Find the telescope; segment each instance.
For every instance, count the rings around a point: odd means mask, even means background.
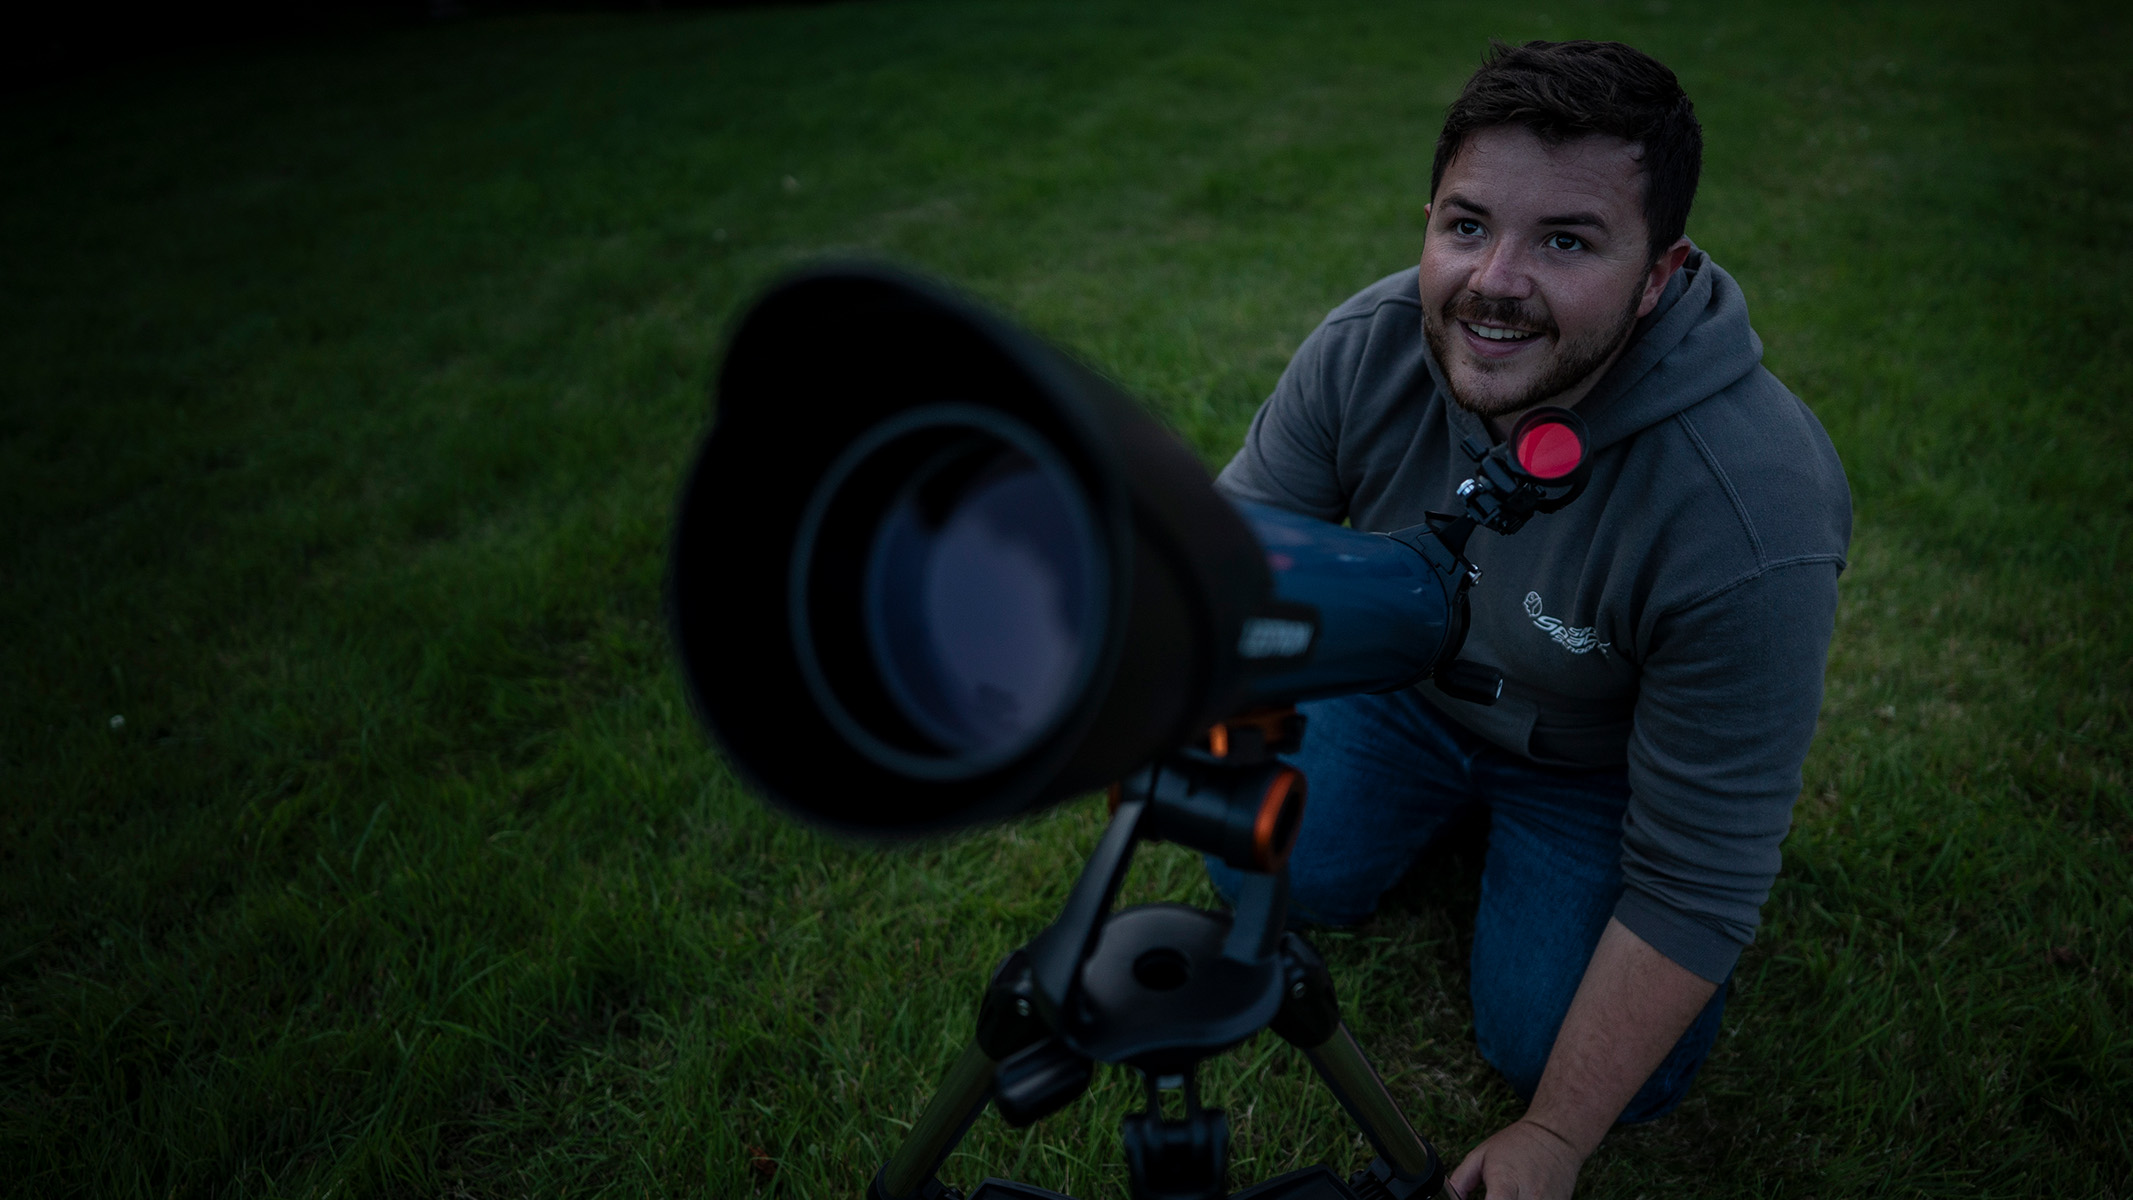
[[[961,1197],[934,1173],[986,1105],[1025,1125],[1073,1101],[1099,1061],[1141,1070],[1149,1110],[1127,1119],[1124,1141],[1136,1198],[1226,1197],[1227,1122],[1198,1101],[1198,1062],[1270,1027],[1304,1051],[1379,1152],[1375,1163],[1345,1180],[1322,1166],[1263,1182],[1235,1200],[1434,1196],[1444,1175],[1340,1022],[1329,972],[1286,921],[1288,858],[1308,782],[1280,758],[1305,735],[1298,700],[1435,683],[1446,694],[1493,703],[1501,677],[1459,657],[1476,569],[1465,554],[1476,529],[1504,535],[1576,498],[1588,473],[1584,424],[1566,409],[1535,409],[1495,447],[1467,440],[1475,474],[1418,527],[1371,533],[1219,495],[1193,453],[1098,373],[947,288],[877,266],[828,266],[775,284],[737,323],[718,379],[716,417],[683,489],[670,550],[667,603],[672,637],[691,701],[735,768],[764,798],[802,820],[851,837],[894,840],[997,821],[1108,788],[1113,818],[1057,920],[996,968],[980,1008],[977,1034],[901,1149],[868,1186],[879,1200]],[[1198,849],[1245,872],[1230,914],[1160,904],[1110,911],[1136,842],[1156,838]],[[969,1200],[1056,1200],[1057,1193],[989,1178]],[[1162,1092],[1184,1091],[1185,1119],[1163,1117]]]

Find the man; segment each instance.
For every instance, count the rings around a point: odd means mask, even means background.
[[[1850,522],[1848,491],[1834,451],[1814,416],[1760,365],[1761,346],[1734,281],[1683,236],[1701,165],[1701,128],[1672,72],[1620,43],[1533,43],[1494,51],[1452,107],[1436,149],[1421,266],[1377,283],[1335,310],[1301,347],[1217,485],[1228,494],[1376,531],[1419,525],[1472,470],[1461,439],[1500,440],[1523,412],[1544,404],[1575,407],[1591,429],[1592,482],[1581,499],[1508,538],[1477,535],[1468,552],[1483,572],[1463,657],[1500,670],[1507,684],[1494,707],[1459,701],[1431,687],[1312,703],[1302,765],[1312,792],[1290,869],[1297,916],[1336,925],[1360,921],[1457,813],[1480,805],[1491,823],[1470,972],[1478,1048],[1530,1103],[1525,1116],[1469,1152],[1450,1177],[1462,1195],[1569,1197],[1579,1168],[1613,1123],[1655,1119],[1677,1105],[1718,1034],[1726,984],[1774,877],[1815,721]]]

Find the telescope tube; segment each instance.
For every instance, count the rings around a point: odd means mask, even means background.
[[[768,799],[806,820],[860,836],[907,836],[1004,818],[1101,787],[1239,710],[1314,696],[1396,688],[1425,677],[1464,635],[1463,584],[1456,555],[1255,505],[1234,505],[1217,495],[1196,456],[1096,373],[950,291],[879,267],[835,267],[802,273],[770,289],[735,326],[718,380],[716,417],[680,497],[669,557],[667,611],[681,673],[695,708],[740,774]]]

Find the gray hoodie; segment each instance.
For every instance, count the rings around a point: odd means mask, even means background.
[[[1776,870],[1815,722],[1851,519],[1848,488],[1833,447],[1813,414],[1760,364],[1762,348],[1733,278],[1696,250],[1636,330],[1633,343],[1578,408],[1592,434],[1592,482],[1579,500],[1506,538],[1477,532],[1468,554],[1484,575],[1472,593],[1473,625],[1462,657],[1497,668],[1507,682],[1495,707],[1476,706],[1421,685],[1436,707],[1498,746],[1548,765],[1626,768],[1633,793],[1624,822],[1624,892],[1614,915],[1667,957],[1708,980],[1723,980],[1752,936]],[[1334,310],[1300,348],[1217,484],[1226,494],[1378,532],[1420,524],[1427,510],[1456,511],[1453,488],[1473,472],[1460,440],[1492,441],[1483,421],[1453,404],[1422,332],[1416,269],[1383,279]]]

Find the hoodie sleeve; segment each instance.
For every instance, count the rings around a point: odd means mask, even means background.
[[[1624,824],[1624,892],[1614,916],[1677,964],[1712,982],[1724,981],[1757,927],[1759,912],[1780,866],[1780,844],[1787,833],[1820,703],[1837,599],[1837,560],[1817,557],[1771,567],[1659,619],[1642,673],[1628,748],[1628,770],[1632,793]]]
[[[1348,498],[1337,468],[1341,407],[1353,375],[1353,363],[1345,373],[1332,368],[1333,361],[1347,357],[1338,345],[1344,322],[1328,321],[1313,331],[1288,364],[1275,389],[1255,415],[1240,450],[1216,478],[1216,489],[1232,499],[1259,502],[1338,524],[1348,516]]]

